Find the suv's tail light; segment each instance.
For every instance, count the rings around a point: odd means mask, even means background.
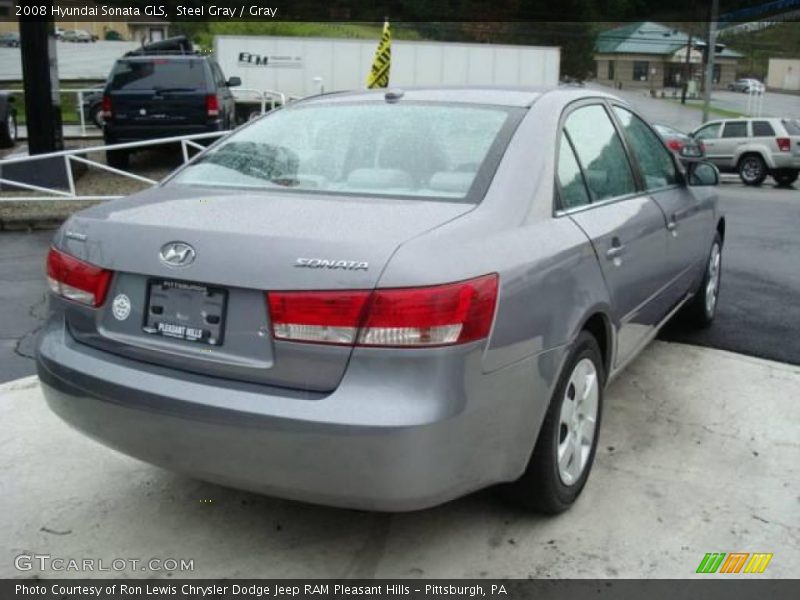
[[[107,95],[103,95],[101,103],[101,113],[104,119],[111,119],[113,111],[112,101],[110,95],[105,94]]]
[[[210,94],[206,96],[205,102],[207,114],[210,117],[215,117],[219,115],[219,104],[217,96],[214,94]]]
[[[777,145],[779,150],[783,152],[789,152],[791,149],[791,138],[786,138],[780,137],[782,138],[776,138]]]
[[[97,307],[103,304],[107,293],[112,272],[87,263],[51,247],[47,259],[47,277],[49,286],[53,292],[65,298],[93,307]]]
[[[274,337],[278,339],[307,342],[369,346],[414,347],[460,344],[487,337],[492,323],[497,296],[498,275],[492,274],[471,280],[443,285],[417,288],[378,289],[370,291],[269,292],[267,296]]]

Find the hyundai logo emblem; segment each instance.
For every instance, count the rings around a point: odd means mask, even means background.
[[[171,242],[162,246],[159,256],[161,261],[169,266],[178,267],[188,266],[193,262],[196,256],[196,252],[192,246],[183,242]]]

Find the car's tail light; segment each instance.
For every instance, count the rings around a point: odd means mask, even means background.
[[[776,138],[776,142],[779,150],[783,152],[789,152],[791,149],[791,138],[786,138],[780,137],[782,138]]]
[[[105,94],[107,95],[103,95],[101,103],[101,113],[104,119],[111,119],[113,111],[112,101],[110,95]]]
[[[681,150],[683,144],[678,140],[674,138],[667,140],[667,146],[672,150],[676,152],[680,151],[680,148]]]
[[[492,323],[497,296],[498,275],[492,274],[471,280],[430,287],[383,289],[361,291],[268,292],[267,296],[274,337],[281,340],[364,346],[415,347],[461,344],[487,337]]]
[[[103,304],[107,293],[112,272],[90,264],[51,247],[47,259],[47,277],[49,286],[53,292],[65,298],[93,307],[97,307]]]
[[[210,117],[215,117],[219,115],[219,104],[217,96],[214,94],[210,94],[206,96],[205,102],[207,114]]]

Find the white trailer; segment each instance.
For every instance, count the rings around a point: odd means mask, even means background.
[[[254,36],[215,36],[214,53],[226,76],[240,76],[244,88],[279,91],[290,97],[301,97],[328,91],[363,89],[379,40]],[[500,85],[523,86],[554,85],[558,83],[561,50],[557,47],[406,41],[392,41],[390,87],[437,85]]]

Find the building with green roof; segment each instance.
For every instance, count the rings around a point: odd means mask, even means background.
[[[692,38],[692,46],[689,52],[689,64],[687,69],[686,61],[689,37],[687,33],[653,22],[630,23],[598,34],[595,46],[596,77],[598,82],[616,87],[659,90],[681,87],[687,79],[698,82],[702,81],[704,39]],[[737,61],[743,56],[727,48],[718,48],[715,57],[715,64],[713,81],[714,87],[725,87],[736,79]]]

